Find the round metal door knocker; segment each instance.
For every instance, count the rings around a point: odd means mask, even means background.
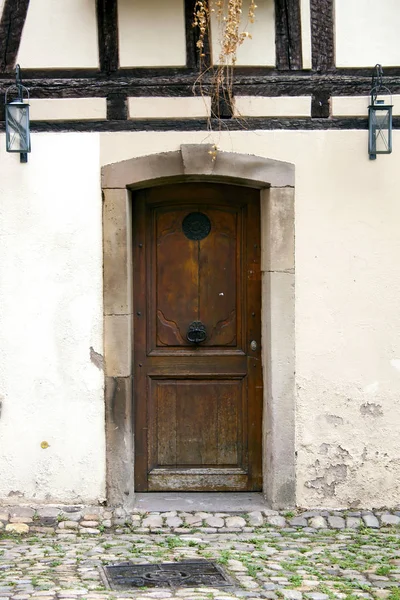
[[[200,212],[194,212],[187,215],[183,220],[182,224],[182,228],[183,232],[188,239],[196,241],[202,240],[208,236],[211,230],[211,223],[209,218],[204,214]]]
[[[204,325],[199,321],[195,321],[190,324],[187,333],[187,339],[190,343],[199,344],[205,341],[207,337],[206,329]]]

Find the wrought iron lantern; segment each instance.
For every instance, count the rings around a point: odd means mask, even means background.
[[[20,162],[26,163],[28,159],[27,155],[31,150],[29,112],[29,91],[22,85],[21,81],[20,66],[16,65],[16,83],[7,90],[5,96],[5,111],[6,133],[6,148],[7,152],[15,152],[20,153]],[[10,89],[11,93],[16,90],[16,95],[12,100],[6,101],[10,93]]]
[[[391,93],[389,89],[383,85],[383,70],[381,65],[377,64],[372,78],[371,101],[369,108],[369,143],[368,147],[369,157],[372,160],[376,159],[376,154],[390,154],[392,151],[392,111],[393,107],[392,102]],[[390,95],[390,100],[388,104],[382,96]]]

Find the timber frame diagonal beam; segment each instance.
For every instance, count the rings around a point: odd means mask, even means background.
[[[278,70],[298,70],[302,69],[302,45],[300,0],[275,0],[275,25],[276,47],[276,66]]]
[[[29,0],[5,0],[0,22],[0,72],[11,72],[15,67],[23,29],[29,5]]]

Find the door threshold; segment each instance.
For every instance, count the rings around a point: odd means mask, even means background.
[[[133,509],[139,509],[148,512],[163,512],[174,511],[197,512],[211,512],[236,513],[267,510],[269,507],[262,493],[254,492],[150,492],[146,493],[135,493]]]

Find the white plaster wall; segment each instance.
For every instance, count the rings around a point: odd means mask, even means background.
[[[335,26],[336,65],[342,67],[372,67],[377,63],[381,63],[384,67],[400,65],[400,47],[398,41],[398,34],[400,26],[400,14],[398,0],[354,0],[335,0]]]
[[[0,19],[3,11],[4,5],[5,0],[0,0]]]
[[[17,60],[23,68],[66,68],[70,67],[83,68],[99,67],[96,13],[96,3],[92,0],[31,0],[29,6],[26,20],[23,31]]]
[[[184,66],[186,61],[185,23],[184,10],[184,0],[150,0],[118,0],[118,18],[120,65],[124,67],[145,66]]]
[[[41,120],[46,121],[69,120],[101,120],[107,118],[107,103],[106,98],[67,98],[37,99],[31,98],[29,102],[30,106],[30,119],[33,121]]]
[[[12,502],[37,501],[94,502],[105,497],[105,463],[103,373],[90,359],[90,348],[102,355],[102,206],[100,189],[99,134],[65,134],[33,134],[28,164],[20,164],[18,154],[6,154],[4,135],[0,136],[0,383],[1,416],[0,421],[0,499]],[[42,449],[41,442],[49,443],[48,449]]]
[[[242,66],[249,66],[253,65],[266,66],[274,66],[276,61],[275,40],[274,0],[257,0],[254,23],[247,22],[245,17],[241,31],[247,32],[251,35],[251,39],[246,39],[239,48],[237,54],[237,65]],[[220,33],[219,26],[215,13],[211,14],[211,46],[213,63],[218,65],[221,49],[221,41],[222,37]],[[248,15],[249,0],[243,0],[243,16]]]
[[[312,66],[311,34],[311,25],[310,4],[310,0],[300,0],[301,18],[302,47],[303,69],[310,69]]]
[[[394,154],[368,161],[366,131],[243,131],[211,134],[200,132],[101,133],[101,160],[103,164],[136,156],[177,149],[181,143],[216,143],[222,150],[248,153],[293,162],[296,166],[296,403],[297,501],[300,506],[344,507],[349,506],[375,507],[397,505],[400,480],[400,405],[398,401],[400,390],[400,312],[398,307],[400,294],[400,239],[399,235],[400,205],[397,191],[400,132],[394,131]]]
[[[311,116],[311,96],[286,97],[282,96],[276,97],[250,96],[235,96],[234,101],[234,114],[238,116]]]
[[[128,98],[129,118],[133,119],[154,118],[181,118],[184,114],[186,118],[197,118],[206,117],[210,114],[211,108],[211,97],[203,96],[196,97],[192,96],[190,97],[132,97]]]
[[[347,96],[333,96],[331,99],[331,112],[332,116],[368,116],[368,107],[371,102],[371,96],[359,96],[355,97]],[[379,96],[379,98],[383,99],[386,104],[392,104],[393,108],[392,111],[394,116],[400,115],[400,95],[384,96]]]

